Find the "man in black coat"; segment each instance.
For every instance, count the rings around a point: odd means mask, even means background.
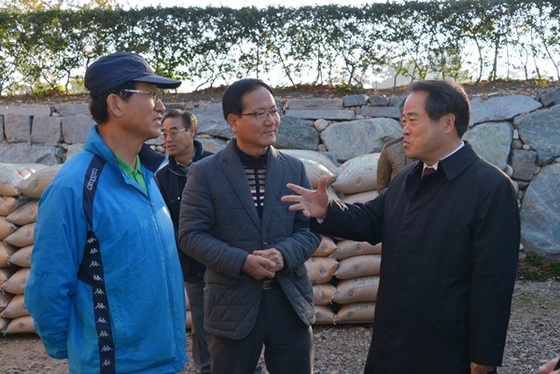
[[[189,166],[194,162],[211,155],[212,153],[205,151],[202,144],[195,139],[197,124],[197,119],[192,113],[175,109],[165,113],[162,119],[162,131],[163,141],[168,154],[168,164],[158,171],[156,178],[161,192],[170,212],[174,227],[176,239],[179,225],[179,213],[182,194],[187,180]],[[178,251],[190,308],[192,324],[191,328],[192,350],[192,358],[202,374],[210,374],[210,357],[208,352],[206,331],[204,331],[203,296],[205,266],[187,255],[182,250]]]
[[[520,232],[519,213],[515,191],[508,177],[496,168],[478,157],[469,144],[461,140],[468,127],[471,106],[462,87],[451,82],[434,80],[412,82],[403,110],[403,144],[408,158],[419,160],[405,167],[377,198],[363,204],[348,205],[338,201],[329,201],[326,191],[326,179],[320,179],[318,190],[313,191],[294,185],[287,186],[299,195],[283,196],[282,201],[293,203],[290,209],[303,211],[306,216],[317,218],[312,227],[316,232],[371,243],[384,242],[372,341],[364,373],[443,373],[464,374],[493,373],[502,361],[518,259]]]

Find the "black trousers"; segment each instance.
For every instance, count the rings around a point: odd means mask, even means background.
[[[264,343],[265,350],[264,355],[267,370],[272,374],[310,374],[313,370],[313,353],[312,328],[305,325],[299,318],[280,287],[269,290],[263,291],[259,312],[254,326],[249,335],[242,339],[235,340],[217,336],[209,333],[208,337],[212,374],[250,374],[254,373]]]

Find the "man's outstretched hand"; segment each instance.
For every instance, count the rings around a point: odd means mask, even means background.
[[[320,176],[318,183],[318,188],[315,190],[311,190],[291,183],[287,183],[287,187],[298,195],[287,195],[282,197],[280,201],[291,203],[289,210],[294,211],[301,210],[306,217],[310,217],[322,219],[326,217],[329,200],[329,198],[326,190],[328,177],[326,176]]]

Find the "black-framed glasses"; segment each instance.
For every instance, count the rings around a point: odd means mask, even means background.
[[[167,138],[171,139],[175,139],[180,132],[186,131],[186,129],[185,128],[178,130],[174,129],[168,132],[161,131],[161,134],[164,140]]]
[[[279,117],[279,112],[278,108],[273,108],[275,109],[265,110],[261,110],[249,113],[241,113],[241,116],[249,116],[254,118],[258,121],[264,121],[268,116],[269,114],[272,118],[276,118]]]
[[[162,101],[163,97],[162,93],[158,91],[149,91],[134,89],[122,89],[121,92],[134,93],[144,94],[151,95],[154,102],[161,101]]]

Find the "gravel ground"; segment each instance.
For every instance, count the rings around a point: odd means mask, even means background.
[[[504,366],[499,370],[500,374],[536,374],[540,365],[560,353],[560,282],[526,282],[518,281],[515,288],[511,319],[504,358]],[[356,325],[349,324],[336,326],[314,326],[315,348],[315,374],[357,374],[363,371],[372,331],[372,324]],[[66,361],[54,360],[47,356],[38,337],[32,334],[0,336],[0,374],[21,374],[25,373],[42,374],[61,374],[69,372]],[[197,373],[190,362],[182,374]],[[268,373],[265,368],[262,373]]]

